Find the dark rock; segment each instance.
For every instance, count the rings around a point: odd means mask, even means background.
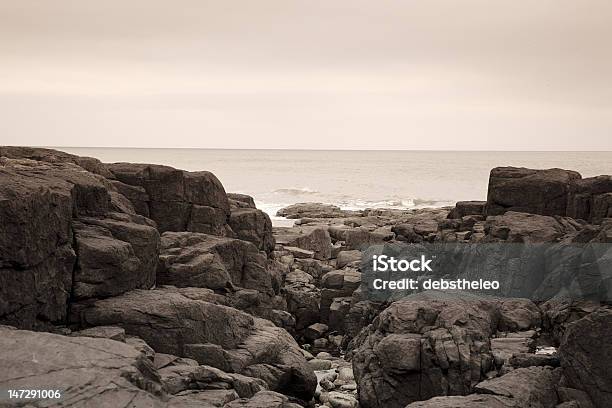
[[[464,395],[472,391],[472,387],[490,370],[492,359],[488,340],[495,329],[498,314],[495,303],[488,299],[465,294],[461,295],[438,292],[426,292],[409,296],[392,304],[376,318],[369,329],[369,333],[353,354],[353,367],[359,390],[360,405],[370,407],[403,407],[411,402],[427,399],[437,395]]]
[[[486,210],[486,215],[499,215],[509,211],[521,212],[551,216],[555,215],[566,216],[568,203],[568,195],[570,191],[570,185],[581,178],[580,173],[559,169],[539,170],[511,167],[500,167],[492,169],[490,174]]]
[[[254,244],[258,249],[269,253],[273,251],[275,245],[275,241],[272,232],[272,224],[268,215],[264,212],[260,210],[252,208],[243,208],[239,209],[233,209],[230,216],[229,223],[237,238],[248,241]]]
[[[263,363],[272,365],[282,373],[282,379],[276,378],[278,389],[289,394],[308,400],[314,392],[317,380],[308,368],[298,345],[286,331],[265,320],[256,318],[232,308],[218,305],[199,299],[198,290],[194,288],[180,289],[167,287],[150,291],[136,290],[117,297],[101,300],[89,305],[74,308],[82,325],[116,325],[124,328],[127,334],[135,335],[143,339],[158,352],[194,358],[201,364],[210,365],[228,372],[242,373],[249,376],[257,376],[248,370],[251,366]]]
[[[510,365],[515,368],[525,368],[535,366],[543,366],[560,367],[560,358],[556,355],[530,354],[532,353],[519,353],[513,355],[509,360]]]
[[[485,211],[486,201],[459,201],[451,211],[448,216],[449,219],[460,219],[465,216],[470,215],[484,215]]]
[[[248,208],[255,209],[256,207],[253,197],[245,194],[233,193],[227,193],[227,196],[230,201],[230,204],[237,208]]]
[[[487,218],[486,227],[488,233],[492,240],[498,240],[517,243],[541,243],[545,242],[550,243],[559,241],[561,237],[570,232],[566,227],[553,217],[511,211],[507,211],[504,215]]]
[[[253,244],[242,240],[188,232],[167,232],[162,235],[161,243],[160,266],[157,274],[159,283],[183,287],[201,287],[213,289],[221,289],[237,287],[248,289],[254,289],[270,296],[277,294],[280,289],[280,276],[275,268],[267,268],[267,261],[265,256],[261,254]]]
[[[570,187],[567,211],[567,216],[577,219],[582,219],[591,222],[601,222],[602,218],[612,217],[612,202],[611,198],[612,188],[612,176],[598,176],[574,181]]]
[[[281,209],[277,212],[277,216],[279,216],[291,219],[308,218],[338,218],[352,216],[355,212],[345,211],[342,210],[338,207],[333,205],[317,203],[298,203]]]
[[[128,198],[136,197],[137,201],[134,205],[135,209],[142,215],[148,216],[157,222],[160,232],[171,231],[187,231],[200,232],[218,235],[231,235],[227,222],[229,218],[230,210],[228,198],[219,180],[211,172],[188,172],[161,165],[122,163],[106,164],[114,178],[124,184],[143,189],[148,196],[148,214],[144,213],[144,205],[141,201],[146,198],[138,188],[139,194],[128,194]]]
[[[150,361],[143,354],[127,344],[107,339],[83,337],[70,337],[46,333],[0,329],[0,358],[3,368],[0,378],[0,388],[29,389],[34,384],[44,385],[45,389],[58,389],[63,391],[63,402],[81,406],[123,406],[128,404],[133,407],[162,407],[161,388],[158,376]]]
[[[609,341],[612,335],[612,309],[600,309],[568,325],[559,349],[559,354],[565,377],[569,386],[586,392],[596,407],[607,407],[612,406],[612,377],[610,369],[612,365],[612,347]]]
[[[275,234],[276,242],[285,246],[292,246],[307,250],[313,251],[315,259],[320,260],[328,260],[331,256],[331,251],[332,247],[330,235],[325,228],[317,227],[294,227],[292,228],[279,229]]]

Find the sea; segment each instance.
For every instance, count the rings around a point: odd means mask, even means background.
[[[304,202],[317,202],[333,204],[345,209],[355,210],[369,208],[405,209],[448,206],[462,200],[486,200],[489,171],[496,166],[514,166],[540,169],[557,168],[576,170],[586,177],[612,173],[612,151],[593,152],[465,151],[428,151],[252,150],[103,148],[58,147],[58,149],[78,155],[95,157],[105,162],[128,162],[161,164],[191,171],[207,170],[213,172],[221,181],[227,192],[245,193],[254,197],[257,207],[268,213],[275,225],[286,225],[286,220],[275,215],[279,209],[292,204]]]

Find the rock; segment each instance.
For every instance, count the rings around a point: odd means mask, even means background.
[[[0,300],[0,321],[15,324],[22,328],[40,328],[51,323],[65,323],[68,299],[72,290],[74,274],[77,280],[74,284],[81,284],[81,266],[89,259],[84,246],[83,254],[78,254],[79,265],[75,269],[76,251],[80,250],[73,234],[74,226],[94,220],[114,238],[115,244],[122,247],[121,253],[107,255],[118,261],[110,275],[121,270],[129,274],[124,280],[125,288],[151,286],[154,282],[154,275],[146,269],[155,259],[157,234],[150,221],[136,215],[113,213],[113,198],[119,194],[109,182],[101,176],[86,171],[77,165],[52,159],[48,162],[0,158],[0,220],[4,228],[4,233],[0,235]],[[126,230],[131,230],[128,239],[122,234]],[[92,273],[99,276],[107,271],[100,270]],[[147,232],[140,235],[135,230]]]
[[[567,297],[555,297],[540,305],[542,312],[542,326],[545,331],[549,332],[557,345],[560,344],[566,329],[571,323],[581,319],[598,309],[600,307],[599,303],[581,299],[574,299]]]
[[[26,159],[49,163],[69,163],[74,164],[92,173],[100,175],[104,177],[113,177],[104,164],[95,158],[73,155],[68,153],[53,149],[31,147],[11,146],[0,146],[0,157],[4,157],[12,159]]]
[[[338,254],[337,259],[336,265],[339,270],[350,264],[354,264],[358,267],[360,263],[362,258],[362,253],[357,250],[351,250],[347,251],[342,251]]]
[[[106,164],[116,180],[128,185],[143,188],[150,200],[147,204],[148,208],[148,215],[143,213],[157,222],[160,232],[173,231],[189,231],[207,233],[218,235],[227,235],[229,228],[227,224],[230,213],[229,201],[223,187],[217,178],[211,172],[188,172],[160,165],[123,163]],[[134,205],[137,210],[143,207],[141,202]]]
[[[465,216],[470,215],[484,215],[485,211],[486,201],[459,201],[451,211],[448,216],[449,219],[460,219]]]
[[[301,259],[306,259],[313,258],[314,256],[314,252],[312,251],[290,246],[286,246],[285,245],[284,250],[289,252],[294,258]]]
[[[569,324],[566,329],[559,351],[563,372],[569,386],[586,392],[596,407],[607,407],[612,406],[612,377],[609,369],[612,365],[612,352],[609,339],[612,334],[612,309],[600,309],[580,319]]]
[[[344,324],[345,318],[349,311],[351,306],[351,302],[352,298],[348,297],[340,297],[334,298],[329,308],[329,313],[328,322],[329,326],[332,331],[337,331],[343,333],[345,329]]]
[[[125,342],[125,331],[123,328],[115,326],[98,326],[71,333],[71,336],[86,337],[101,338],[105,338],[122,342]]]
[[[509,211],[503,215],[487,218],[486,225],[487,233],[493,238],[504,241],[518,243],[549,243],[556,242],[568,232],[562,224],[558,222],[554,217]]]
[[[234,204],[235,208],[250,208],[255,209],[256,207],[253,197],[245,194],[233,193],[227,193],[227,196],[230,201],[230,204]]]
[[[536,328],[541,326],[541,314],[539,309],[531,300],[511,298],[501,300],[499,309],[501,314],[501,318],[498,326],[498,330],[503,331],[522,331]]]
[[[345,211],[342,210],[338,207],[333,205],[317,203],[298,203],[281,209],[277,211],[277,216],[279,216],[291,219],[308,218],[339,218],[353,215],[353,212]]]
[[[300,408],[300,405],[290,402],[286,396],[272,391],[259,391],[256,395],[249,399],[237,399],[223,406],[225,408]]]
[[[128,404],[133,407],[162,407],[161,388],[157,374],[150,361],[141,353],[129,345],[109,339],[84,337],[71,337],[39,332],[0,329],[0,358],[3,368],[0,378],[0,388],[29,389],[34,384],[44,384],[45,389],[58,389],[63,391],[63,403],[78,406],[123,406]]]
[[[500,366],[508,362],[513,355],[529,353],[533,353],[535,350],[535,339],[536,333],[533,331],[524,331],[526,332],[510,333],[506,333],[506,337],[499,337],[491,339],[490,346],[498,366]]]
[[[229,307],[218,305],[199,299],[200,294],[197,288],[179,288],[165,287],[154,290],[136,290],[120,296],[97,301],[90,305],[75,305],[75,320],[84,325],[116,325],[124,328],[127,334],[135,335],[143,339],[158,352],[194,358],[201,364],[210,365],[225,371],[253,376],[262,371],[252,368],[258,365],[267,364],[274,368],[275,378],[261,378],[272,382],[271,387],[306,400],[310,399],[316,387],[316,380],[297,344],[286,331],[275,326],[269,321],[257,318]],[[204,298],[209,295],[203,293]]]
[[[599,223],[602,219],[612,216],[610,209],[612,208],[610,199],[612,191],[612,176],[599,176],[583,179],[575,180],[570,187],[567,211],[567,216],[577,219],[582,219],[591,222]]]
[[[497,318],[496,303],[488,299],[466,294],[455,294],[439,292],[425,292],[406,297],[393,303],[374,320],[367,335],[353,354],[353,367],[356,381],[359,386],[360,405],[370,407],[405,407],[408,403],[429,398],[437,395],[468,394],[472,388],[490,369],[492,358],[487,341],[494,331]]]
[[[475,392],[482,394],[491,394],[509,398],[516,402],[516,406],[527,407],[531,407],[554,408],[557,402],[556,386],[559,380],[560,371],[545,367],[532,367],[528,368],[520,368],[510,372],[500,377],[484,381],[475,386]]]
[[[330,258],[332,245],[330,236],[326,229],[319,227],[294,227],[292,228],[286,228],[277,232],[275,236],[276,242],[285,246],[291,246],[296,247],[314,252],[314,258],[318,260],[326,260]]]
[[[319,338],[323,337],[328,330],[329,329],[327,325],[320,323],[316,323],[307,327],[304,332],[304,336],[307,340],[312,341],[313,341]]]
[[[556,215],[565,216],[567,212],[569,191],[571,184],[582,178],[577,172],[559,169],[539,170],[511,167],[499,167],[493,169],[490,174],[486,210],[486,215],[499,215],[509,211],[522,212],[549,216]]]
[[[353,397],[349,395],[339,392],[330,392],[328,395],[328,400],[330,405],[334,408],[357,408],[359,405],[358,401]]]
[[[167,232],[162,235],[161,243],[160,264],[157,274],[159,283],[183,287],[203,287],[215,290],[236,287],[248,289],[254,289],[270,296],[276,295],[280,290],[280,276],[276,268],[268,268],[266,257],[260,253],[253,244],[242,240],[214,236],[205,234],[186,232]]]
[[[519,353],[513,355],[509,360],[510,365],[515,368],[524,368],[536,366],[543,366],[560,367],[560,358],[556,355],[533,354],[527,353]]]
[[[123,214],[114,214],[114,218],[100,218],[84,217],[73,223],[73,227],[78,255],[76,270],[74,274],[74,299],[100,298],[117,295],[138,288],[149,289],[156,283],[157,256],[159,251],[159,234],[155,228],[146,224],[146,221]]]
[[[378,230],[372,231],[365,227],[361,227],[348,230],[345,233],[346,247],[352,250],[364,250],[367,246],[381,244],[390,240],[395,236],[391,230],[386,231]]]
[[[317,371],[328,370],[332,367],[332,362],[328,360],[318,359],[319,358],[315,358],[308,361],[309,368],[310,367],[313,371]]]
[[[268,215],[263,211],[253,208],[242,208],[238,209],[232,209],[229,221],[230,226],[237,238],[253,243],[258,249],[267,253],[271,253],[275,245],[275,241],[272,232],[272,224]]]

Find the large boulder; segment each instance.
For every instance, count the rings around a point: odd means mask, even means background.
[[[116,198],[122,197],[104,177],[87,171],[75,164],[68,162],[21,160],[0,158],[0,222],[3,226],[0,238],[0,321],[17,325],[21,328],[32,328],[54,322],[63,322],[66,316],[67,304],[73,286],[73,271],[78,250],[73,233],[73,219],[105,218],[110,211],[118,208]],[[151,234],[154,247],[156,233],[152,227],[148,227]]]
[[[488,234],[488,239],[493,240],[504,241],[516,243],[551,243],[559,241],[566,234],[571,231],[575,231],[575,229],[568,230],[568,226],[563,224],[553,217],[521,212],[509,211],[502,215],[490,217],[488,217],[485,228]]]
[[[239,373],[265,380],[272,390],[279,390],[305,400],[312,398],[316,384],[314,373],[309,369],[297,343],[285,330],[277,327],[267,320],[257,318],[233,308],[211,303],[211,294],[207,289],[163,287],[155,290],[136,290],[120,296],[97,301],[92,304],[74,305],[74,318],[83,326],[113,325],[123,327],[127,334],[140,337],[158,352],[193,358],[201,364],[209,365],[228,372]]]
[[[581,178],[578,172],[559,169],[537,170],[524,168],[508,167],[498,167],[491,170],[490,174],[486,210],[486,215],[498,215],[510,211],[523,212],[544,215],[555,215],[566,216],[568,203],[568,195],[570,191],[570,185]]]
[[[281,278],[274,268],[267,269],[267,259],[252,243],[242,240],[198,233],[184,232],[167,232],[162,234],[160,260],[160,266],[158,272],[159,283],[181,287],[202,287],[216,290],[237,287],[256,290],[273,295],[279,292]]]
[[[0,373],[0,389],[31,389],[34,385],[51,390],[60,390],[62,394],[61,405],[80,407],[103,406],[159,407],[165,406],[161,398],[162,391],[158,376],[151,363],[144,354],[129,345],[110,339],[82,337],[70,337],[47,333],[16,330],[0,327],[0,359],[3,368]],[[39,402],[31,401],[32,406],[49,406],[53,399]]]
[[[423,292],[403,299],[392,304],[379,315],[370,326],[369,333],[353,354],[353,367],[359,390],[360,404],[365,407],[405,407],[408,403],[442,395],[464,395],[469,393],[491,367],[492,357],[489,345],[489,338],[495,330],[499,316],[496,301],[467,294],[455,294],[439,292]]]
[[[586,392],[596,407],[612,407],[612,374],[609,369],[612,365],[612,346],[609,341],[612,335],[612,310],[607,308],[598,310],[568,325],[561,343],[559,353],[565,378],[570,386]]]
[[[99,298],[117,295],[138,288],[148,289],[155,285],[156,280],[157,258],[159,251],[160,239],[158,231],[153,226],[151,221],[141,216],[116,213],[107,213],[104,218],[83,217],[73,223],[73,227],[78,256],[74,277],[73,288],[74,299]]]
[[[314,252],[314,258],[318,260],[328,260],[332,254],[332,247],[330,235],[326,228],[320,227],[308,227],[297,227],[278,229],[275,234],[276,242],[285,246],[296,247]]]
[[[126,185],[138,188],[127,196],[136,197],[135,208],[141,211],[148,207],[147,213],[141,214],[149,217],[157,222],[160,232],[171,231],[187,231],[200,232],[218,235],[231,235],[227,222],[229,217],[230,209],[228,198],[219,180],[211,172],[188,172],[161,165],[122,163],[106,164],[115,179]],[[148,202],[143,202],[148,196]]]
[[[268,215],[264,212],[260,210],[252,208],[236,208],[231,210],[229,224],[237,238],[253,243],[258,249],[269,253],[274,250],[275,242],[272,232],[272,224]]]
[[[515,408],[522,407],[545,408],[554,408],[558,401],[556,390],[560,375],[559,371],[546,367],[532,367],[517,369],[500,377],[484,381],[475,386],[475,394],[464,396],[457,396],[437,397],[426,401],[411,403],[407,407],[413,408]]]
[[[568,199],[567,216],[578,219],[582,219],[591,222],[599,222],[605,218],[612,217],[612,176],[605,176],[600,176],[576,180],[571,186]]]

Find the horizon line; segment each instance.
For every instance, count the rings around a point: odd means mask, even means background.
[[[463,149],[406,149],[402,148],[394,149],[365,149],[317,148],[227,148],[215,147],[211,148],[205,147],[145,147],[123,146],[46,146],[20,145],[24,147],[58,149],[66,148],[87,149],[131,149],[135,150],[139,149],[158,150],[211,150],[238,151],[242,150],[261,151],[316,151],[327,152],[331,151],[354,152],[440,152],[535,152],[558,153],[569,153],[573,152],[586,153],[610,153],[612,150],[604,150],[600,149],[594,150],[528,150],[510,149],[506,150],[502,149],[485,150]]]

